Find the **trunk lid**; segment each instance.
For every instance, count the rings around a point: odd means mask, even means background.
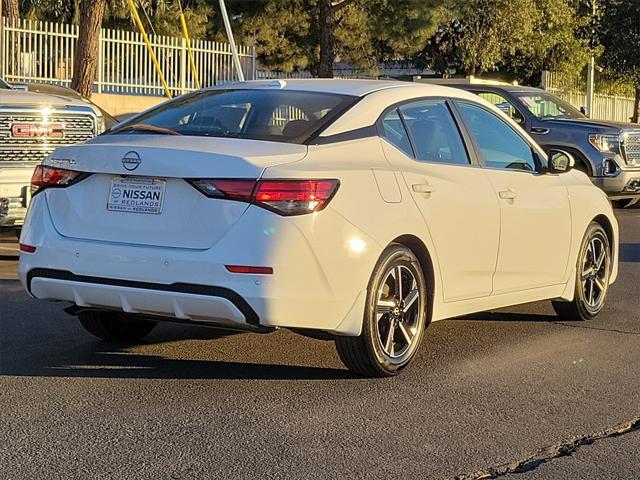
[[[206,178],[237,178],[258,179],[266,167],[301,160],[306,155],[307,147],[303,145],[236,139],[138,134],[134,135],[105,135],[81,145],[57,149],[44,164],[93,174],[68,188],[45,190],[54,226],[61,235],[72,238],[128,244],[197,249],[211,248],[244,213],[249,204],[236,201],[208,198],[188,183],[185,179]],[[160,190],[161,208],[147,209],[155,213],[119,211],[117,200],[128,194],[154,179],[156,191]]]

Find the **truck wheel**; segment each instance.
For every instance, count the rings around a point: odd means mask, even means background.
[[[139,319],[116,312],[98,311],[87,310],[79,313],[78,317],[81,324],[88,332],[97,337],[106,341],[127,342],[133,342],[139,340],[151,332],[157,324],[157,322]]]
[[[613,207],[617,209],[621,209],[633,207],[633,206],[637,205],[640,200],[640,199],[625,199],[623,200],[613,200],[612,203]]]

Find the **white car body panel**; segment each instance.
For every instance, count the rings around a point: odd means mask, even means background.
[[[243,299],[257,315],[260,328],[280,327],[321,330],[342,335],[360,335],[368,282],[381,253],[393,241],[417,242],[431,260],[432,290],[431,320],[545,299],[572,299],[577,255],[585,230],[594,218],[604,218],[610,225],[614,252],[611,281],[617,277],[617,224],[606,197],[579,172],[550,175],[416,162],[376,135],[325,144],[330,137],[372,126],[383,111],[394,103],[427,96],[464,98],[487,106],[513,125],[507,117],[474,95],[457,89],[395,82],[339,81],[297,81],[274,87],[274,82],[246,82],[241,88],[277,88],[357,94],[364,98],[324,130],[318,142],[304,145],[224,138],[134,135],[102,136],[85,144],[58,150],[45,163],[59,166],[59,160],[71,160],[73,169],[96,173],[71,187],[47,190],[34,196],[20,242],[37,248],[35,253],[22,253],[19,270],[23,285],[37,298],[68,301],[83,307],[107,308],[241,328],[255,328],[237,303],[223,296],[190,294],[173,287],[184,284],[228,289]],[[182,179],[222,177],[276,179],[339,179],[341,188],[323,211],[287,218],[248,203],[206,198]],[[134,175],[168,178],[167,194],[181,202],[167,207],[162,216],[104,212],[110,178],[124,173],[120,160],[130,150],[138,151],[144,161]],[[252,265],[273,267],[273,275],[246,275],[229,273],[224,265]],[[29,276],[35,269],[71,272],[68,277]],[[510,188],[519,194],[515,200],[500,199],[499,191]],[[118,279],[117,283],[91,283],[90,278]],[[421,184],[433,186],[432,193],[412,186]]]

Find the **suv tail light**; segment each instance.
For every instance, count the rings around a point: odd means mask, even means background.
[[[300,215],[320,211],[325,208],[336,192],[339,186],[339,181],[334,179],[324,180],[263,180],[229,179],[198,179],[189,181],[192,185],[208,197],[242,201],[257,205],[284,216]]]
[[[46,188],[55,187],[59,188],[68,186],[86,175],[85,173],[76,171],[51,167],[42,165],[38,165],[35,169],[31,181],[31,185],[32,195]]]

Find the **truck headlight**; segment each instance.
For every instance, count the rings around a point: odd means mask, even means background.
[[[103,133],[106,129],[106,124],[103,116],[99,116],[98,119],[98,132],[96,133],[100,134]]]
[[[620,154],[621,152],[620,148],[621,144],[620,137],[617,135],[593,134],[589,134],[589,141],[591,145],[599,151],[603,153],[609,153]]]

